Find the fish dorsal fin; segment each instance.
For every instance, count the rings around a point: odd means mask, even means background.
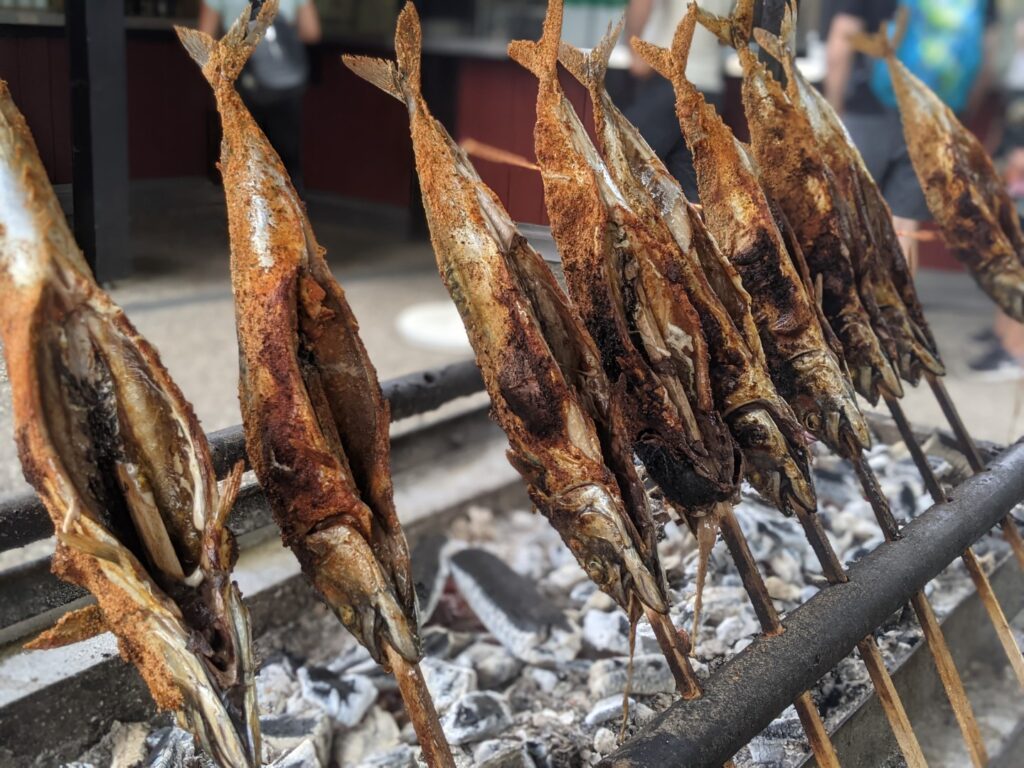
[[[885,24],[876,33],[856,33],[851,38],[851,43],[854,49],[870,56],[881,58],[894,56],[905,35],[909,18],[909,8],[902,6],[898,9],[895,19],[895,27],[892,37],[889,36],[889,25]]]
[[[278,9],[278,0],[266,0],[261,7],[252,25],[250,26],[251,6],[247,5],[222,38],[216,41],[208,35],[198,30],[175,26],[175,30],[183,46],[192,58],[200,67],[204,76],[215,88],[221,84],[235,81],[265,32],[276,16]]]
[[[401,88],[399,68],[396,62],[377,58],[345,54],[341,57],[345,66],[362,78],[397,99],[404,102],[405,98]]]
[[[549,0],[544,22],[542,35],[539,41],[518,40],[510,42],[508,49],[509,56],[540,79],[557,78],[557,67],[564,9],[564,0]]]
[[[559,60],[572,76],[593,93],[599,93],[603,88],[611,54],[621,35],[624,24],[624,16],[616,25],[609,24],[607,32],[593,49],[586,53],[564,42],[560,43]]]

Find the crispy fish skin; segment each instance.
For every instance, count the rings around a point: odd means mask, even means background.
[[[509,55],[539,78],[535,148],[541,171],[552,232],[560,251],[571,298],[599,349],[608,379],[624,387],[629,425],[638,455],[670,500],[696,514],[703,514],[734,495],[740,468],[730,434],[714,407],[707,381],[709,367],[699,319],[681,285],[666,279],[666,248],[632,209],[615,184],[558,83],[557,62],[562,13],[561,0],[550,1],[541,42],[515,41],[509,45]]]
[[[743,453],[745,473],[758,490],[785,512],[792,512],[795,506],[814,512],[816,503],[805,446],[804,434],[791,410],[771,382],[750,309],[750,300],[733,268],[723,256],[679,186],[644,139],[612,101],[604,85],[608,58],[622,30],[621,22],[587,55],[563,42],[559,61],[591,93],[599,149],[615,184],[662,244],[659,271],[664,284],[682,287],[699,318],[711,364],[708,378],[716,407],[722,414]],[[757,352],[753,351],[705,272],[712,274],[719,291],[726,296],[740,325],[746,330]]]
[[[906,25],[906,13],[899,16],[894,40],[890,40],[885,27],[873,36],[861,35],[854,39],[854,46],[869,55],[885,59],[894,87],[910,158],[923,189],[929,209],[941,228],[946,243],[955,256],[966,265],[978,284],[1006,314],[1024,323],[1024,239],[1016,209],[990,158],[978,140],[934,93],[897,59],[895,51]]]
[[[12,389],[18,448],[26,478],[36,488],[58,531],[52,571],[64,580],[83,586],[96,597],[103,620],[83,623],[71,618],[36,647],[64,644],[108,627],[116,635],[121,655],[139,670],[159,708],[175,711],[176,718],[222,766],[259,765],[260,743],[254,684],[255,671],[247,612],[229,575],[236,557],[233,536],[224,524],[240,479],[240,465],[223,495],[219,494],[207,444],[192,410],[160,362],[158,356],[94,280],[72,237],[26,124],[4,83],[0,83],[0,292],[0,326]]]
[[[881,395],[902,396],[899,380],[883,351],[861,300],[848,246],[849,232],[842,201],[837,194],[835,182],[818,149],[807,115],[791,102],[780,85],[747,44],[752,27],[753,0],[740,0],[735,16],[726,20],[700,10],[699,22],[737,50],[743,70],[742,96],[751,136],[751,148],[761,173],[761,181],[792,227],[812,276],[820,284],[822,307],[830,324],[839,338],[857,391],[874,404]]]
[[[635,50],[674,85],[679,122],[693,155],[708,229],[737,271],[752,300],[751,307],[774,384],[806,429],[838,452],[851,455],[870,443],[869,432],[835,354],[828,346],[817,311],[797,268],[792,261],[762,188],[753,161],[715,111],[685,76],[685,65],[696,20],[696,9],[693,5],[676,30],[672,52],[634,39]]]
[[[483,183],[466,156],[431,114],[420,90],[421,30],[414,6],[408,4],[399,19],[396,35],[397,63],[351,56],[343,57],[347,67],[401,101],[408,109],[419,178],[438,269],[462,317],[492,401],[492,414],[510,439],[509,459],[527,482],[532,501],[556,529],[592,580],[632,616],[641,603],[663,614],[667,609],[663,578],[656,550],[656,530],[632,464],[632,454],[617,437],[620,424],[595,345],[574,315],[548,267],[517,230],[495,194]]]
[[[246,10],[219,43],[194,30],[177,29],[180,39],[213,88],[223,127],[221,166],[228,207],[232,276],[240,352],[240,396],[249,458],[270,501],[284,541],[298,557],[305,575],[343,623],[385,667],[384,642],[410,663],[420,658],[415,598],[406,542],[394,508],[389,455],[389,410],[344,294],[331,273],[284,167],[234,89],[234,80],[277,10],[277,2],[266,2],[250,31]]]
[[[783,64],[787,79],[787,92],[792,103],[800,106],[808,117],[824,160],[834,176],[839,192],[846,204],[851,259],[860,284],[860,293],[880,340],[887,335],[894,350],[885,350],[905,381],[916,385],[925,371],[942,376],[945,372],[935,341],[925,317],[894,227],[891,212],[865,165],[862,157],[838,116],[820,91],[807,81],[795,63],[794,55],[784,41],[788,39],[794,23],[793,7],[787,5],[781,37],[776,37],[759,28],[753,33],[760,46]],[[876,324],[872,305],[876,306],[880,324]]]

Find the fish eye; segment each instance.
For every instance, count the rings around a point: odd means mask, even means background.
[[[604,576],[604,566],[601,560],[595,557],[592,557],[587,560],[585,569],[590,577],[594,580],[600,582]]]
[[[807,413],[804,419],[806,428],[812,432],[816,432],[821,429],[823,423],[821,415],[816,411],[812,411]]]

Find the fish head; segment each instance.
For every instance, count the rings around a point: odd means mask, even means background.
[[[857,455],[872,444],[867,424],[856,402],[856,397],[851,385],[842,374],[834,358],[826,351],[816,351],[799,357],[792,361],[795,394],[788,400],[801,425],[830,448],[845,457]]]
[[[583,569],[594,583],[628,612],[633,594],[644,604],[657,611],[668,610],[659,579],[644,562],[626,523],[626,515],[621,499],[606,487],[595,483],[576,487],[559,497],[559,512],[550,518]]]
[[[761,406],[735,413],[729,420],[731,431],[741,450],[745,461],[746,476],[753,486],[775,506],[786,514],[793,514],[798,508],[812,513],[818,505],[810,473],[807,454],[803,446],[786,438],[779,426],[768,411]]]

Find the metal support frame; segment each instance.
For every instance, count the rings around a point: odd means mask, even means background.
[[[123,0],[67,0],[66,13],[70,57],[72,137],[72,186],[75,236],[97,280],[104,282],[128,276],[131,271],[129,231],[126,67]]]
[[[1024,442],[1018,442],[999,456],[987,471],[971,478],[955,489],[949,502],[935,506],[904,528],[900,539],[882,545],[849,570],[849,582],[827,587],[784,619],[785,633],[774,637],[760,637],[707,680],[702,699],[675,703],[601,765],[613,768],[664,765],[685,765],[689,768],[720,766],[779,715],[802,691],[809,688],[931,580],[1024,499]]]

